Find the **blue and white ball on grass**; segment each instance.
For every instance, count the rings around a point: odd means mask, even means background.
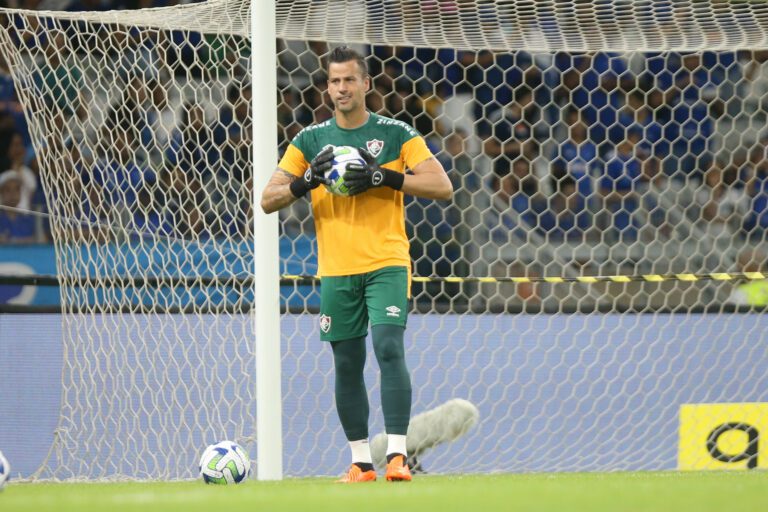
[[[334,156],[331,169],[325,173],[325,178],[329,180],[330,184],[326,185],[326,189],[330,192],[336,195],[345,196],[349,196],[349,190],[347,186],[344,182],[344,175],[349,164],[354,163],[362,165],[366,163],[360,154],[357,148],[350,146],[336,146],[333,151]]]
[[[6,482],[10,477],[10,466],[7,460],[0,451],[0,489],[1,491]]]
[[[224,485],[241,483],[249,476],[251,467],[250,458],[243,448],[233,441],[223,441],[207,447],[203,453],[199,465],[200,475],[206,483]]]

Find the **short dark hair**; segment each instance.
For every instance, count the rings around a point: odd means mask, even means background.
[[[342,63],[354,60],[357,62],[363,77],[368,76],[368,67],[364,58],[360,53],[346,45],[342,45],[334,48],[328,53],[328,66],[332,63]]]

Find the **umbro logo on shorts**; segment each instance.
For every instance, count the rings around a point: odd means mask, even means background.
[[[401,310],[396,306],[393,305],[386,308],[388,317],[399,317]]]
[[[323,332],[327,334],[330,330],[331,326],[331,317],[327,315],[324,314],[320,316],[320,328]]]

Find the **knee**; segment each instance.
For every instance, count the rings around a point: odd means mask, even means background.
[[[383,337],[375,342],[375,353],[380,366],[383,367],[404,364],[405,359],[403,339],[396,337]]]
[[[378,346],[376,353],[378,359],[380,363],[386,363],[390,364],[402,360],[404,355],[401,344],[392,339],[383,340]]]

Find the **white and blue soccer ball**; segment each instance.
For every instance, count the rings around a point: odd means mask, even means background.
[[[10,477],[10,466],[7,460],[0,451],[0,490],[2,489],[6,482]]]
[[[356,148],[351,146],[336,146],[334,149],[334,157],[331,169],[325,173],[325,177],[330,180],[330,184],[326,185],[326,189],[335,195],[348,196],[350,191],[344,181],[344,174],[346,173],[347,167],[350,163],[356,163],[362,165],[366,163]]]
[[[200,474],[205,483],[224,485],[241,483],[249,476],[251,468],[250,459],[245,450],[236,443],[231,441],[223,441],[208,446],[203,453],[199,465]]]

